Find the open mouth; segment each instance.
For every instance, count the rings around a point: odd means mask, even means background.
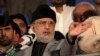
[[[47,31],[42,33],[46,34],[44,35],[49,35],[51,33]]]
[[[5,41],[6,37],[0,37],[0,41]]]

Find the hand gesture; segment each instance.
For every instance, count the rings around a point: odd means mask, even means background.
[[[80,23],[78,22],[74,22],[70,25],[68,35],[71,36],[76,36],[85,31],[89,28],[91,27],[92,23],[93,22],[89,21],[87,22]]]

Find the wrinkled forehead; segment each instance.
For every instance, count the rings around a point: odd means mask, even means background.
[[[63,0],[50,0],[53,1],[65,1]]]
[[[55,21],[51,18],[41,18],[34,21],[35,22],[42,21],[53,22]]]
[[[92,10],[94,9],[90,6],[88,5],[81,5],[77,7],[76,7],[73,13],[76,14],[83,14],[85,11]]]
[[[51,0],[52,3],[64,3],[66,1],[64,0]]]

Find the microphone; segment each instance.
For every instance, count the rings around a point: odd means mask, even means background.
[[[36,41],[37,37],[36,37],[34,32],[30,31],[33,33],[28,32],[28,34],[22,36],[19,40],[18,42],[21,42],[17,44],[18,45],[14,47],[18,50],[17,51],[23,50],[29,47],[30,46]],[[21,38],[23,40],[20,41]]]
[[[23,35],[21,38],[25,41],[23,41],[19,44],[23,45],[28,44],[34,41],[32,41],[35,37],[35,35],[33,34],[26,34],[28,35]]]

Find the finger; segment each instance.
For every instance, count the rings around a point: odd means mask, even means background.
[[[87,21],[89,22],[83,22],[82,25],[85,26],[91,26],[92,25],[92,21]]]
[[[92,26],[92,22],[90,21],[88,22],[82,23],[83,28],[86,27],[84,28],[88,28]]]
[[[72,22],[74,23],[71,23],[69,28],[72,29],[76,27],[76,26],[80,24],[81,23],[76,22]]]

